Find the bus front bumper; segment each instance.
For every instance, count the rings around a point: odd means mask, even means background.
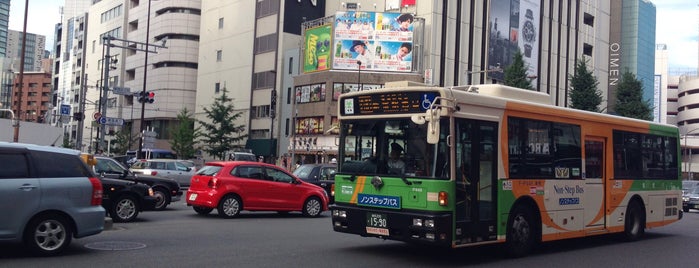
[[[332,222],[334,231],[345,233],[355,234],[366,237],[375,237],[385,239],[409,242],[421,243],[451,246],[452,236],[452,213],[444,212],[414,211],[385,209],[342,204],[336,204],[330,206],[332,217]]]

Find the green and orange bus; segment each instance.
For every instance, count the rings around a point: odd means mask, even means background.
[[[628,240],[637,240],[648,229],[669,224],[682,218],[678,127],[609,115],[553,106],[547,94],[499,85],[483,85],[443,88],[395,82],[382,89],[341,94],[338,104],[339,129],[338,171],[335,176],[335,204],[331,206],[334,231],[369,237],[452,247],[462,247],[503,242],[513,256],[527,255],[540,242],[621,232]],[[391,149],[397,150],[399,159],[391,159]],[[402,166],[388,165],[397,161],[402,162]]]

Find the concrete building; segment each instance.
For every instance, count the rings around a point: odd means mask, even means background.
[[[42,71],[42,62],[45,58],[45,46],[46,38],[45,36],[31,33],[26,33],[26,43],[24,59],[24,70],[28,72],[37,72]],[[7,57],[12,58],[13,60],[13,69],[17,71],[20,70],[20,65],[22,47],[23,35],[22,31],[9,30],[7,40]]]

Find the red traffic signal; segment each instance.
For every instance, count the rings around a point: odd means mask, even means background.
[[[154,92],[147,92],[148,96],[147,99],[148,103],[152,103],[154,102],[154,98],[155,94]]]

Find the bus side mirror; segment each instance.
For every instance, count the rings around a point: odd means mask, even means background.
[[[440,114],[439,109],[431,109],[426,112],[429,115],[424,118],[429,121],[427,131],[427,143],[432,144],[437,144],[439,140],[440,132],[440,126],[439,122]]]

